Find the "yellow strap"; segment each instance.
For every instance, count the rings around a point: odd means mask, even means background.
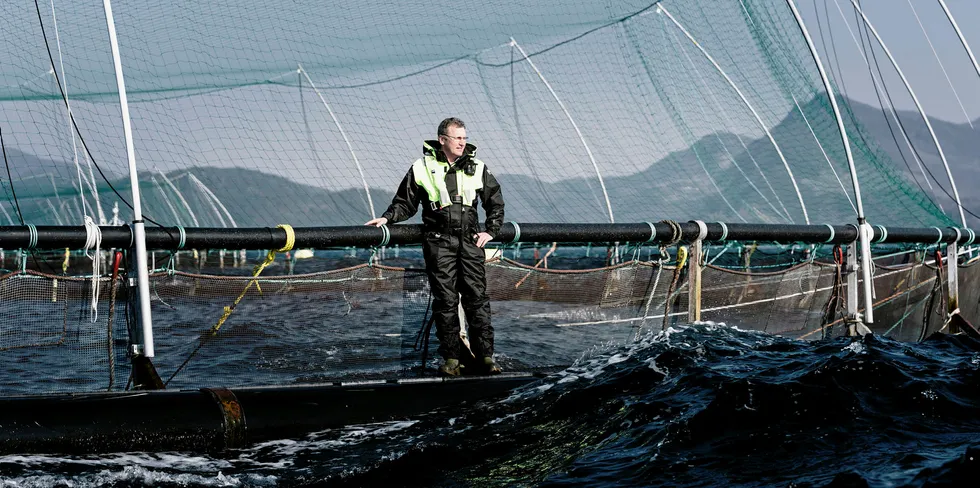
[[[287,224],[281,224],[276,227],[285,230],[287,236],[285,245],[281,248],[269,251],[264,261],[254,267],[252,277],[257,278],[266,267],[273,263],[278,252],[286,252],[292,250],[295,243],[295,233],[293,227]],[[254,284],[261,294],[261,291],[257,279],[254,279],[249,281],[243,290],[231,306],[224,307],[224,312],[216,324],[211,329],[211,335],[215,335]]]
[[[684,246],[679,246],[677,253],[678,262],[677,266],[679,269],[683,268],[686,264],[688,256],[688,249]]]
[[[70,250],[71,249],[67,248],[65,249],[64,260],[62,266],[63,273],[67,273],[67,269],[69,265],[70,254]]]
[[[286,252],[292,250],[295,243],[295,234],[294,230],[291,225],[285,224],[281,224],[276,227],[283,229],[286,233],[286,244],[281,248],[275,251],[278,252]]]

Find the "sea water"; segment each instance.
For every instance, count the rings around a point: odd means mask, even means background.
[[[0,486],[35,487],[68,486],[551,486],[740,486],[833,487],[856,486],[977,486],[980,466],[980,342],[964,336],[936,335],[921,343],[905,343],[872,336],[803,342],[717,324],[692,324],[652,333],[627,344],[600,346],[585,352],[571,367],[499,399],[461,404],[402,421],[333,429],[212,455],[187,452],[139,452],[78,456],[48,455],[9,455],[0,457]]]

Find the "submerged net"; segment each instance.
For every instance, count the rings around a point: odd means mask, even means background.
[[[423,342],[419,337],[430,299],[419,248],[387,248],[385,260],[348,250],[318,251],[309,258],[281,258],[264,272],[220,328],[215,328],[223,312],[250,283],[252,266],[264,258],[258,253],[183,253],[173,259],[160,255],[150,281],[156,352],[154,364],[169,387],[285,385],[415,377],[434,374],[438,361],[436,336],[432,335],[423,371]],[[507,248],[488,264],[488,287],[496,332],[497,359],[506,370],[547,372],[570,365],[596,347],[623,343],[688,322],[688,266],[679,267],[673,252],[664,258],[657,248],[629,248],[618,264],[606,265],[610,247]],[[138,326],[128,312],[127,288],[111,290],[109,277],[101,279],[97,312],[91,312],[92,280],[17,268],[0,277],[0,370],[0,390],[4,395],[128,389],[127,328]],[[809,341],[846,334],[841,301],[832,298],[846,296],[846,287],[835,279],[839,271],[830,248],[795,246],[763,246],[735,242],[708,247],[702,272],[702,319]],[[918,341],[943,328],[946,315],[944,277],[925,248],[881,249],[876,264],[876,334],[899,340]],[[960,265],[960,308],[966,317],[978,314],[977,267],[969,263]],[[77,272],[90,262],[86,258],[70,259]],[[11,255],[5,265],[21,264]]]
[[[130,103],[145,214],[160,224],[192,226],[357,225],[384,212],[395,186],[443,117],[455,115],[467,121],[471,138],[504,187],[508,219],[526,222],[633,222],[663,218],[785,223],[852,222],[855,207],[840,137],[812,59],[786,3],[754,0],[636,2],[452,2],[291,2],[287,7],[263,2],[124,2],[114,8]],[[6,2],[0,8],[4,43],[0,46],[0,125],[12,178],[4,187],[1,221],[43,224],[80,224],[84,215],[111,222],[117,204],[125,221],[130,215],[125,147],[104,15],[100,4],[54,0],[47,2]],[[873,141],[844,105],[865,196],[868,219],[877,224],[915,226],[946,225],[951,221]]]

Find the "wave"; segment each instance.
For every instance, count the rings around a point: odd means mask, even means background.
[[[920,486],[954,485],[976,479],[977,435],[980,431],[980,343],[965,336],[936,335],[917,345],[872,336],[803,342],[712,323],[700,323],[671,328],[627,344],[597,346],[583,355],[570,367],[495,401],[465,403],[406,421],[334,429],[211,456],[185,453],[137,453],[81,457],[11,456],[0,458],[7,486],[359,486]]]
[[[977,388],[980,343],[962,336],[937,336],[919,345],[872,337],[805,343],[709,323],[673,328],[626,346],[595,348],[568,369],[496,403],[464,406],[459,416],[446,412],[429,416],[416,427],[429,433],[398,458],[378,460],[368,469],[333,480],[351,485],[374,484],[390,478],[418,486],[490,485],[561,486],[684,486],[837,485],[853,478],[889,486],[914,481],[916,476],[959,457],[980,430],[980,392]]]

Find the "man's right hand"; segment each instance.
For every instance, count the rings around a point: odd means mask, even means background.
[[[387,224],[388,220],[388,219],[384,217],[380,217],[371,220],[365,223],[364,225],[371,226],[380,227]]]

